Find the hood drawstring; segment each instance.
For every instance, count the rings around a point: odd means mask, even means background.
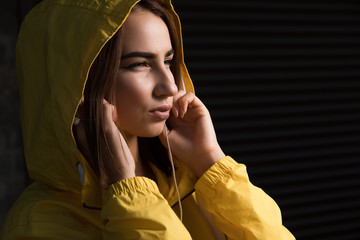
[[[166,125],[165,127],[165,132],[167,143],[168,148],[168,152],[172,168],[173,177],[176,190],[178,198],[178,200],[180,211],[180,219],[182,223],[183,216],[183,212],[181,200],[179,191],[176,178],[175,169],[173,160],[171,150],[169,141],[168,137],[168,133]]]

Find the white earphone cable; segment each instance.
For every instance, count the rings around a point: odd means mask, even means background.
[[[173,160],[171,150],[169,141],[168,137],[168,133],[166,125],[165,127],[165,132],[167,143],[169,155],[170,160],[172,168],[173,177],[176,190],[178,198],[178,202],[180,210],[180,219],[182,223],[183,216],[183,212],[181,200],[179,191],[176,178],[175,169]]]

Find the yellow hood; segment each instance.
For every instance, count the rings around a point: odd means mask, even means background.
[[[17,71],[20,91],[21,109],[21,118],[25,157],[29,174],[31,179],[44,182],[62,189],[77,192],[82,192],[82,201],[89,206],[101,206],[101,193],[96,183],[97,178],[78,150],[71,130],[75,113],[83,92],[91,64],[107,41],[115,34],[127,17],[131,9],[138,1],[134,0],[44,0],[29,13],[22,24],[18,38],[16,53]],[[194,91],[192,83],[188,74],[183,60],[182,43],[180,38],[181,48],[175,50],[180,53],[182,77],[186,91]],[[169,0],[162,0],[165,4],[178,33],[181,37],[180,22]],[[84,185],[81,185],[77,164],[80,162],[85,170]]]

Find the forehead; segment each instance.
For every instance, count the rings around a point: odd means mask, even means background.
[[[122,32],[123,36],[123,54],[134,51],[143,51],[156,53],[157,52],[168,51],[172,48],[170,36],[168,28],[164,21],[161,18],[146,10],[141,10],[132,12],[124,23]]]

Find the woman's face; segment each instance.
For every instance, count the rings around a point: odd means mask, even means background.
[[[178,91],[173,75],[170,68],[174,54],[168,29],[165,23],[161,18],[146,10],[132,12],[124,23],[122,32],[123,36],[123,44],[121,61],[115,82],[115,90],[117,117],[117,125],[122,134],[128,137],[132,136],[149,137],[157,136],[162,132],[166,120],[169,116],[173,101],[173,97]]]

